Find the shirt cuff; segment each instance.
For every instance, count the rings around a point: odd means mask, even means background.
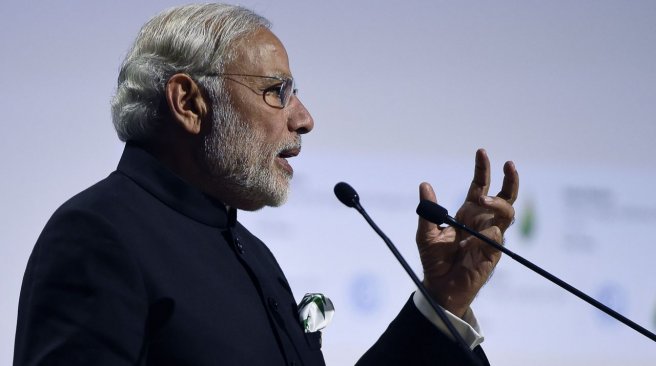
[[[454,327],[472,350],[484,341],[484,337],[481,331],[473,311],[469,308],[461,319],[444,308],[445,314]],[[435,312],[428,301],[420,291],[415,291],[413,298],[413,302],[422,315],[428,319],[433,324],[443,333],[453,340],[453,336],[449,331],[445,324]]]

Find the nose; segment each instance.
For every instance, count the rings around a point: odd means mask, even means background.
[[[292,96],[290,103],[287,108],[290,108],[290,113],[288,121],[288,127],[290,131],[294,131],[300,134],[304,134],[309,132],[313,129],[314,125],[314,121],[308,110],[305,107],[297,96]]]

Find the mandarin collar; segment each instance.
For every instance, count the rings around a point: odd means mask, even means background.
[[[165,166],[152,155],[135,143],[127,142],[118,166],[117,171],[125,175],[151,194],[171,208],[194,220],[214,227],[225,228],[234,226],[236,219],[236,209],[227,207],[221,202],[205,194],[197,188],[189,184]]]

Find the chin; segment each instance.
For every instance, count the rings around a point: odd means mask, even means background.
[[[266,206],[273,207],[278,207],[283,205],[287,201],[289,193],[289,184],[283,187],[270,187],[265,191],[253,192],[239,204],[234,206],[236,208],[247,211],[258,211]]]
[[[289,187],[286,187],[283,192],[278,193],[270,196],[266,203],[266,206],[274,207],[278,207],[281,206],[286,203],[288,198],[289,192]]]
[[[239,204],[234,205],[234,207],[240,210],[254,212],[252,211],[257,211],[267,206],[270,207],[278,207],[283,205],[286,201],[287,197],[282,198],[284,199],[270,200],[250,200],[247,202],[243,202]]]

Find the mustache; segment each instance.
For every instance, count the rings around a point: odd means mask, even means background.
[[[278,154],[283,152],[292,150],[296,150],[300,151],[302,146],[302,139],[300,135],[297,135],[294,139],[283,143],[275,150]]]

